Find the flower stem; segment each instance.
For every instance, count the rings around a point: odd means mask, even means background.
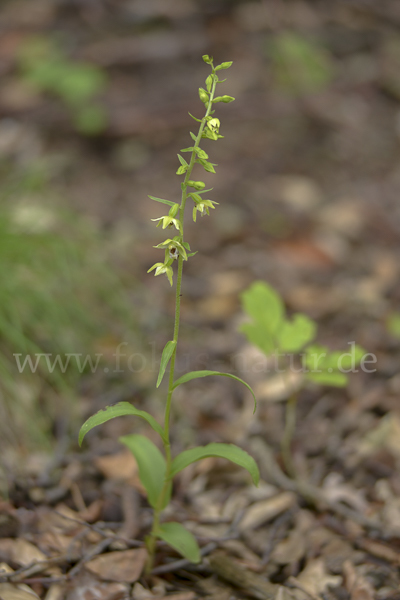
[[[170,418],[175,369],[176,355],[179,332],[180,318],[180,304],[182,284],[183,266],[183,257],[179,254],[178,261],[178,267],[176,289],[174,331],[173,340],[175,344],[170,363],[169,380],[164,421],[164,447],[166,459],[166,468],[163,486],[157,505],[154,510],[154,515],[152,529],[146,541],[148,553],[148,559],[146,567],[146,574],[149,575],[153,566],[156,540],[160,522],[160,515],[164,507],[165,499],[169,489],[171,476],[171,466],[172,462],[170,444]],[[190,179],[197,155],[196,150],[193,150],[187,171],[182,186],[182,194],[179,215],[181,237],[183,241],[184,214],[186,202],[188,196],[187,191],[188,183]],[[198,148],[201,140],[203,131],[212,108],[212,101],[214,97],[217,80],[213,67],[214,79],[207,108],[206,113],[201,122],[194,144],[194,148]]]

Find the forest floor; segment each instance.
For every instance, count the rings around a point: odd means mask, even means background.
[[[177,600],[245,598],[287,600],[400,600],[400,346],[398,319],[400,300],[400,12],[398,1],[372,2],[359,0],[234,2],[203,0],[21,0],[4,2],[0,10],[0,149],[2,162],[14,168],[41,159],[51,165],[51,187],[63,203],[106,235],[109,259],[127,284],[138,331],[125,347],[121,375],[113,373],[115,348],[129,338],[127,331],[98,340],[97,352],[105,354],[109,367],[85,376],[78,389],[80,421],[107,405],[125,399],[162,421],[164,388],[155,389],[160,354],[173,329],[174,296],[166,279],[145,273],[161,256],[154,246],[164,239],[151,221],[163,213],[146,195],[179,200],[176,152],[189,145],[190,113],[202,116],[197,90],[209,72],[200,57],[207,52],[219,62],[233,60],[223,92],[237,98],[231,105],[217,105],[224,140],[203,143],[218,171],[204,179],[219,205],[211,216],[188,222],[184,234],[197,254],[185,266],[177,373],[207,368],[236,374],[253,386],[259,403],[253,417],[251,399],[235,381],[208,377],[176,391],[172,431],[174,453],[191,445],[220,441],[238,444],[254,456],[262,473],[259,488],[252,487],[246,472],[213,458],[191,466],[176,481],[172,502],[164,517],[181,521],[197,537],[204,557],[200,565],[190,565],[160,542],[152,577],[143,577],[145,554],[143,540],[151,523],[151,513],[140,483],[134,458],[118,442],[118,437],[133,431],[155,438],[152,429],[132,419],[111,421],[93,432],[78,449],[79,419],[73,438],[56,440],[54,453],[3,450],[6,478],[4,499],[0,504],[0,596],[2,600],[62,600],[172,599]],[[376,359],[371,372],[352,373],[346,389],[307,386],[300,391],[292,450],[297,474],[295,481],[286,475],[280,452],[287,393],[268,361],[237,332],[243,318],[239,296],[255,279],[270,283],[282,296],[290,313],[304,312],[318,323],[318,343],[340,350],[355,341]],[[58,40],[73,61],[91,61],[107,74],[107,84],[99,99],[108,117],[107,129],[93,137],[78,134],[61,99],[28,86],[20,74],[17,55],[22,44],[35,35]],[[281,41],[291,31],[290,50]]]

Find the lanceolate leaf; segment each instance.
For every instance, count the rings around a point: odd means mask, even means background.
[[[196,540],[192,534],[181,524],[176,522],[163,523],[157,532],[157,537],[163,540],[178,552],[185,558],[193,563],[199,563],[201,559],[200,551]]]
[[[170,206],[174,206],[175,203],[164,199],[162,199],[155,197],[149,195],[148,197],[153,200]]]
[[[257,405],[255,395],[251,387],[244,381],[238,377],[232,374],[206,370],[201,371],[196,371],[187,373],[174,382],[173,389],[177,387],[182,384],[197,378],[200,378],[214,375],[227,377],[235,380],[241,383],[246,386],[251,393],[254,399],[254,413]]]
[[[79,445],[81,445],[84,438],[87,433],[96,426],[104,423],[114,418],[122,416],[131,415],[140,417],[147,421],[152,428],[164,439],[164,432],[162,428],[152,415],[144,411],[137,409],[128,402],[119,402],[118,404],[106,407],[90,417],[82,426],[79,433]]]
[[[187,466],[201,459],[209,457],[215,457],[224,458],[246,469],[250,474],[255,485],[257,486],[259,481],[259,471],[256,463],[250,455],[242,449],[237,446],[232,444],[215,443],[211,443],[203,447],[198,447],[184,451],[177,456],[172,462],[171,477],[174,476]]]
[[[167,366],[176,346],[176,341],[169,341],[164,348],[161,359],[161,362],[156,387],[158,388],[162,380]]]
[[[146,437],[142,435],[133,434],[125,436],[119,438],[120,442],[127,446],[134,456],[138,465],[140,480],[147,492],[150,505],[154,508],[156,508],[163,486],[166,468],[165,460],[159,449]],[[163,508],[169,503],[171,492],[171,485],[161,507]]]

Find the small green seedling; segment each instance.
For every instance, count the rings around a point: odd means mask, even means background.
[[[214,174],[216,165],[208,161],[208,155],[200,146],[202,139],[217,141],[221,136],[219,132],[221,122],[214,115],[214,105],[221,102],[228,103],[235,99],[227,95],[215,96],[216,85],[221,82],[218,76],[219,71],[228,69],[232,63],[226,62],[214,67],[212,58],[206,55],[202,58],[212,69],[205,82],[205,88],[199,88],[199,96],[205,107],[205,115],[201,119],[191,116],[200,125],[197,134],[190,133],[194,145],[180,151],[188,154],[188,160],[178,154],[179,164],[177,175],[184,176],[181,186],[181,204],[149,195],[154,200],[168,206],[169,213],[156,219],[157,227],[173,229],[175,234],[156,246],[164,252],[164,260],[153,265],[148,272],[155,270],[155,276],[165,274],[172,287],[173,283],[173,264],[177,262],[177,273],[174,336],[166,345],[162,353],[160,368],[156,386],[160,385],[169,364],[169,377],[163,427],[148,412],[137,409],[128,402],[122,402],[104,409],[88,419],[81,428],[79,438],[80,445],[84,437],[92,428],[118,416],[133,415],[145,420],[159,436],[164,449],[164,453],[146,437],[136,434],[124,436],[119,440],[132,451],[138,465],[140,479],[147,493],[147,500],[154,510],[153,526],[146,542],[149,558],[147,566],[147,573],[152,569],[156,540],[160,538],[192,563],[199,563],[201,554],[195,537],[178,522],[161,523],[161,514],[170,502],[173,477],[189,465],[204,458],[217,457],[227,459],[248,470],[256,486],[259,480],[259,471],[254,459],[242,449],[232,444],[214,443],[189,449],[172,458],[170,443],[170,418],[172,395],[177,387],[193,379],[211,376],[222,376],[231,378],[244,384],[252,394],[256,403],[254,393],[248,384],[232,374],[206,370],[190,372],[175,380],[175,365],[180,319],[180,305],[183,263],[195,254],[184,239],[184,214],[187,201],[193,203],[193,221],[199,215],[209,215],[209,209],[214,209],[216,202],[202,198],[207,191],[204,182],[192,179],[193,168],[197,165]]]
[[[292,356],[296,355],[302,368],[295,370],[303,373],[302,385],[311,382],[322,385],[345,387],[348,382],[348,374],[359,365],[366,353],[360,346],[352,344],[351,351],[331,351],[326,347],[311,343],[317,335],[317,324],[306,315],[300,313],[294,314],[291,320],[286,317],[284,304],[278,293],[270,286],[264,282],[260,281],[252,284],[242,295],[242,307],[252,321],[243,323],[241,330],[246,336],[248,340],[259,348],[268,356],[274,355],[281,363],[279,370],[284,378],[289,372],[290,364],[293,368]],[[285,430],[281,445],[282,455],[286,470],[291,476],[295,475],[290,449],[295,427],[297,398],[297,393],[293,393],[288,399],[286,414]]]
[[[399,339],[400,339],[400,314],[399,312],[395,312],[391,314],[390,314],[386,322],[386,328],[389,333],[393,336]]]
[[[20,63],[23,79],[37,91],[52,94],[63,102],[68,110],[76,130],[86,135],[92,135],[100,133],[104,130],[107,124],[107,116],[103,107],[99,105],[96,99],[99,93],[103,92],[106,86],[106,77],[103,71],[98,67],[85,62],[72,61],[65,57],[58,46],[47,39],[42,37],[34,37],[25,42],[20,52]]]
[[[333,79],[334,73],[332,62],[328,53],[323,47],[298,34],[291,32],[286,32],[275,36],[269,45],[269,54],[272,60],[272,71],[274,83],[277,88],[292,96],[299,97],[318,92],[326,88]]]

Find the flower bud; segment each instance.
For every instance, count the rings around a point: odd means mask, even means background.
[[[196,181],[190,180],[188,182],[188,186],[192,187],[198,190],[201,190],[205,188],[205,183],[200,181]]]
[[[204,103],[208,103],[209,101],[209,97],[208,93],[202,88],[199,88],[199,94],[200,100]]]
[[[177,214],[179,209],[179,204],[175,203],[171,208],[169,212],[169,216],[174,218]]]

